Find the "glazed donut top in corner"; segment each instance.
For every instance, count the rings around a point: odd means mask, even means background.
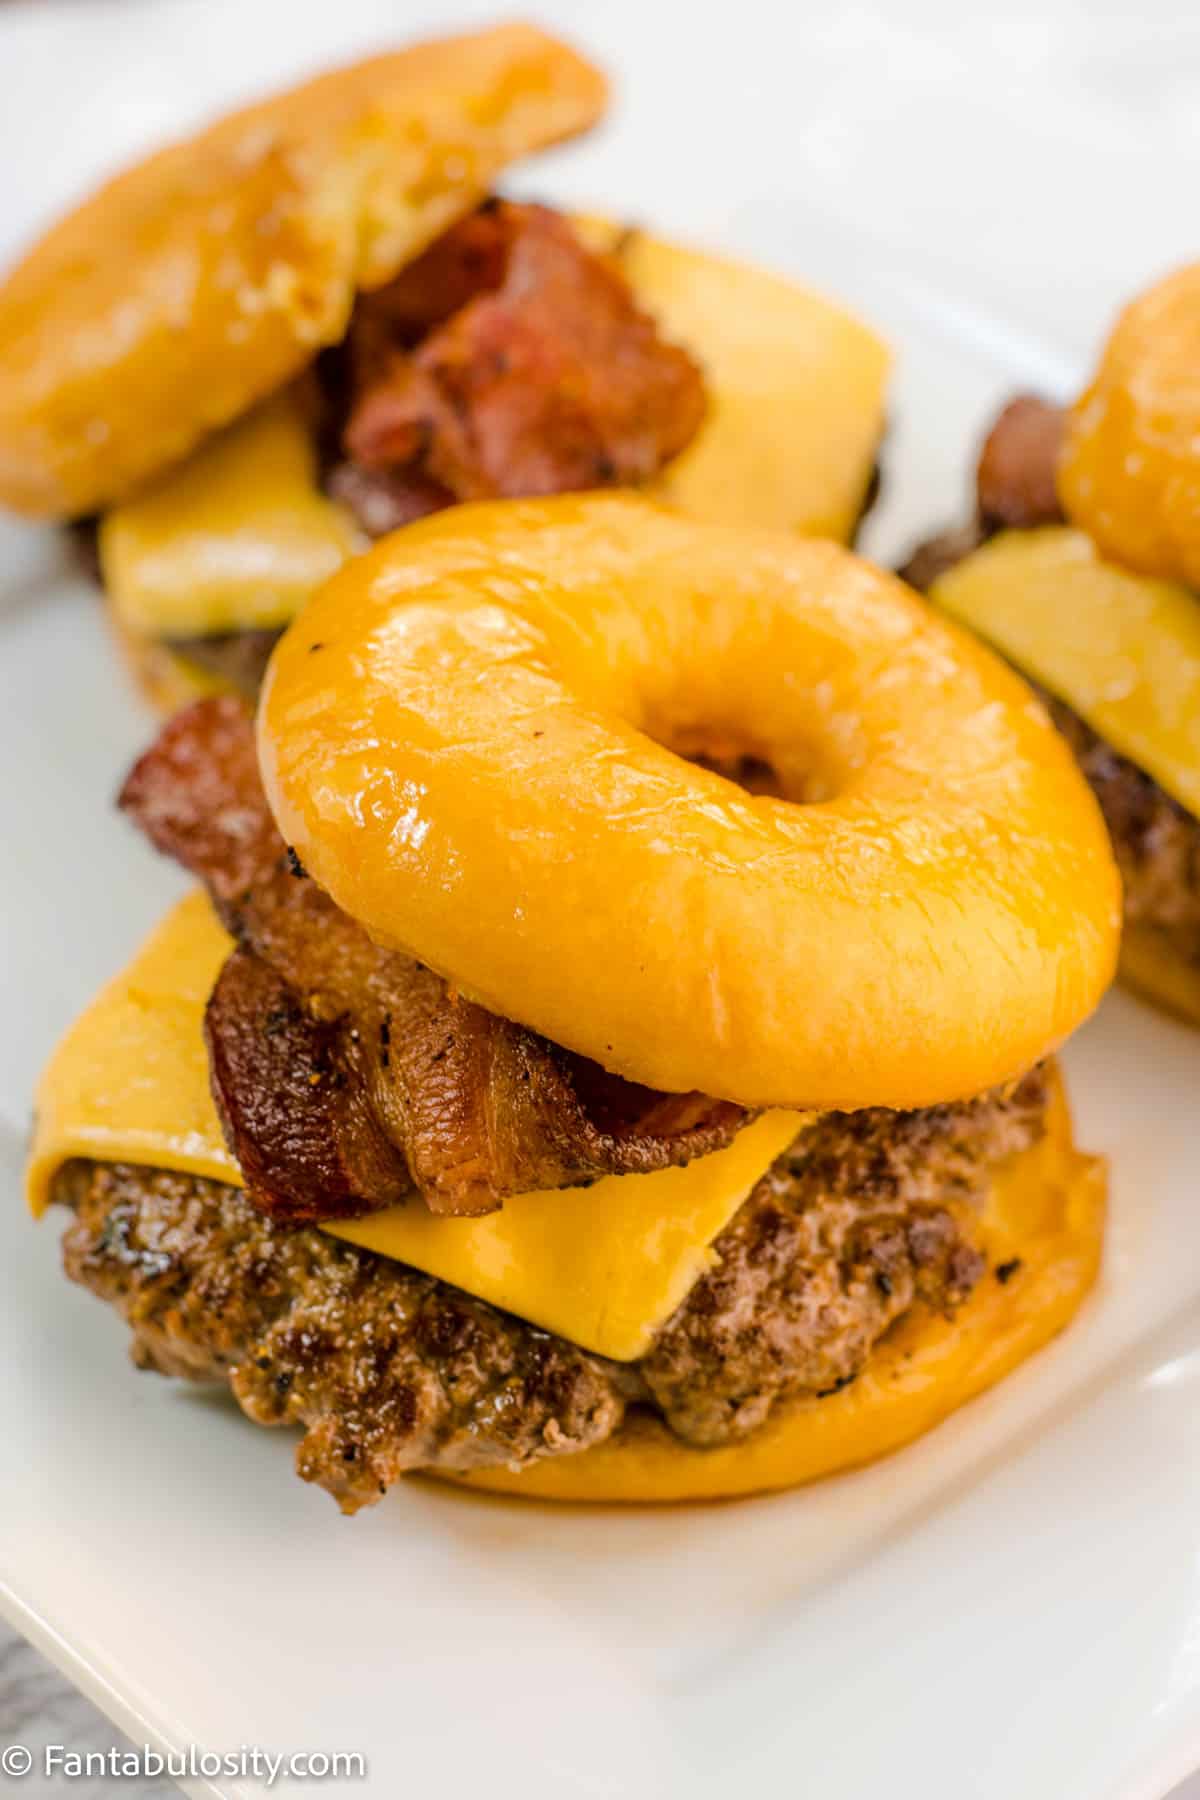
[[[1096,803],[1031,691],[987,650],[928,612],[901,583],[830,543],[689,522],[634,497],[580,496],[460,507],[405,530],[335,576],[286,633],[269,673],[258,725],[264,781],[283,834],[314,878],[377,939],[411,952],[488,1007],[653,1088],[701,1091],[751,1106],[918,1107],[981,1091],[1022,1071],[1061,1041],[1094,1007],[1114,972],[1119,886]],[[752,792],[720,770],[751,766],[775,792]]]
[[[1058,470],[1058,491],[1067,517],[1090,535],[1103,554],[1129,570],[1200,587],[1200,263],[1180,268],[1134,299],[1122,312],[1106,344],[1094,378],[1070,412]]]
[[[123,172],[50,230],[0,284],[0,504],[33,516],[75,516],[111,505],[297,374],[344,332],[356,290],[378,288],[482,198],[508,161],[589,127],[603,110],[607,86],[601,73],[564,44],[533,26],[516,23],[417,45],[338,69],[238,112]]]

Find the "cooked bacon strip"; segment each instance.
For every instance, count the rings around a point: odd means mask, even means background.
[[[368,381],[400,349],[414,350],[425,337],[480,295],[497,290],[504,281],[511,243],[529,214],[546,212],[544,208],[502,201],[493,196],[441,234],[418,258],[404,266],[386,286],[358,296],[348,336],[358,379]]]
[[[452,229],[390,286],[360,303],[351,327],[349,350],[354,399],[342,439],[350,461],[364,470],[414,471],[459,500],[552,493],[646,480],[690,441],[703,419],[705,401],[701,372],[684,350],[663,341],[615,268],[585,249],[562,218],[544,207],[497,202]]]
[[[999,413],[982,446],[976,473],[976,513],[967,524],[942,532],[918,545],[896,572],[918,591],[926,594],[936,581],[1002,529],[1027,529],[1063,521],[1056,485],[1057,467],[1067,417],[1064,408],[1031,394],[1014,396]]]
[[[414,467],[395,469],[369,469],[345,459],[334,464],[324,479],[327,493],[351,512],[364,532],[375,540],[454,503],[454,495]]]
[[[205,1026],[212,1085],[227,1140],[238,1161],[250,1192],[263,1211],[288,1224],[360,1214],[365,1193],[379,1206],[396,1203],[412,1191],[408,1169],[385,1134],[361,1076],[354,1030],[344,1021],[322,1023],[306,1013],[299,998],[265,961],[239,948],[230,955],[217,980],[206,1013]]]
[[[1033,394],[1017,396],[1003,408],[984,444],[977,469],[977,496],[979,517],[985,529],[1024,528],[1059,522],[1062,516],[1056,485],[1057,464],[1065,428],[1066,410]]]
[[[583,1183],[606,1173],[644,1172],[688,1161],[727,1144],[749,1116],[733,1103],[643,1089],[454,994],[446,982],[412,958],[376,945],[304,872],[280,839],[261,787],[251,721],[241,703],[228,696],[200,702],[173,718],[130,774],[119,800],[157,846],[203,880],[239,948],[221,973],[205,1023],[216,1101],[251,1197],[264,1211],[294,1220],[376,1210],[416,1187],[435,1213],[479,1214],[495,1209],[508,1194]]]

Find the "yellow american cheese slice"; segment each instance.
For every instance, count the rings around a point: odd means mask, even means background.
[[[500,1212],[475,1220],[434,1218],[419,1200],[325,1230],[426,1272],[598,1353],[623,1361],[638,1357],[713,1257],[711,1245],[759,1178],[795,1137],[804,1115],[772,1111],[745,1128],[728,1148],[682,1168],[641,1175],[604,1178],[590,1187],[512,1197]],[[106,987],[63,1039],[39,1082],[28,1181],[29,1205],[39,1214],[49,1202],[55,1172],[70,1158],[129,1162],[186,1172],[241,1186],[241,1174],[225,1145],[210,1093],[202,1030],[203,1007],[231,943],[199,892],[176,905],[124,972]]]
[[[320,491],[313,433],[293,390],[269,400],[215,438],[145,493],[108,513],[99,527],[99,553],[105,586],[119,625],[136,636],[171,639],[286,625],[307,598],[362,543],[349,516]]]
[[[810,289],[755,267],[671,243],[597,218],[576,218],[573,223],[591,247],[611,253],[640,302],[668,338],[689,350],[704,371],[708,414],[696,438],[651,485],[651,491],[690,516],[728,524],[798,530],[808,535],[848,540],[859,520],[882,437],[891,353],[884,341],[856,316]]]
[[[890,353],[881,338],[845,310],[791,281],[589,217],[573,221],[587,243],[612,255],[667,337],[687,347],[704,369],[709,411],[696,439],[650,489],[691,516],[848,539],[860,514],[882,433]],[[319,491],[311,432],[290,392],[267,403],[212,441],[142,496],[110,512],[101,524],[100,552],[105,584],[120,628],[141,638],[184,638],[283,625],[358,543],[347,516]]]
[[[1200,600],[1182,586],[1133,574],[1103,560],[1087,535],[1066,526],[1001,533],[938,579],[930,588],[930,598],[1071,708],[1109,744],[1143,770],[1189,811],[1200,816]]]

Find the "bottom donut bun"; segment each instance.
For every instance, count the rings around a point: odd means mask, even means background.
[[[836,1394],[777,1407],[770,1422],[740,1444],[711,1450],[688,1448],[647,1412],[632,1415],[613,1439],[581,1455],[547,1459],[520,1472],[497,1470],[450,1478],[469,1486],[526,1498],[566,1502],[657,1503],[733,1498],[799,1485],[875,1460],[909,1443],[1001,1379],[1056,1336],[1071,1320],[1094,1283],[1100,1265],[1106,1208],[1106,1171],[1103,1161],[1076,1151],[1062,1081],[1056,1077],[1044,1137],[1001,1172],[983,1217],[979,1237],[990,1267],[967,1302],[951,1318],[923,1313],[909,1315],[884,1339],[857,1380]]]
[[[1200,967],[1186,961],[1173,951],[1161,932],[1145,927],[1126,927],[1122,942],[1119,969],[1120,980],[1148,1001],[1190,1024],[1200,1026]]]

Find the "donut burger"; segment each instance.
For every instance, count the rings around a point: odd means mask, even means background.
[[[1116,960],[1119,886],[1098,808],[1064,744],[1020,679],[888,576],[827,541],[690,522],[641,498],[597,495],[465,505],[408,527],[342,569],[293,622],[271,660],[256,721],[235,697],[207,698],[173,718],[124,783],[122,809],[201,882],[69,1033],[40,1082],[30,1177],[32,1207],[66,1206],[65,1269],[126,1317],[140,1366],[228,1384],[251,1419],[304,1426],[297,1466],[353,1512],[414,1469],[553,1500],[674,1500],[780,1488],[871,1459],[915,1437],[1047,1342],[1074,1314],[1098,1269],[1106,1192],[1101,1166],[1075,1150],[1054,1050],[1098,1002]]]
[[[849,314],[789,282],[665,242],[638,229],[497,198],[492,185],[514,159],[587,129],[603,111],[607,85],[598,70],[540,29],[509,25],[376,56],[249,107],[121,174],[53,228],[0,285],[0,504],[35,518],[96,520],[98,559],[114,626],[151,694],[166,707],[219,687],[254,693],[272,644],[306,597],[349,556],[402,524],[459,501],[625,485],[648,489],[692,515],[849,536],[867,500],[882,423],[888,351]]]
[[[1123,880],[1125,921],[1120,972],[1133,987],[1185,1019],[1200,1025],[1200,602],[1200,270],[1199,264],[1173,274],[1133,302],[1118,319],[1092,383],[1070,408],[1027,394],[1008,404],[987,437],[978,465],[976,518],[966,530],[940,537],[916,553],[905,574],[938,605],[987,640],[1039,687],[1101,804]]]

